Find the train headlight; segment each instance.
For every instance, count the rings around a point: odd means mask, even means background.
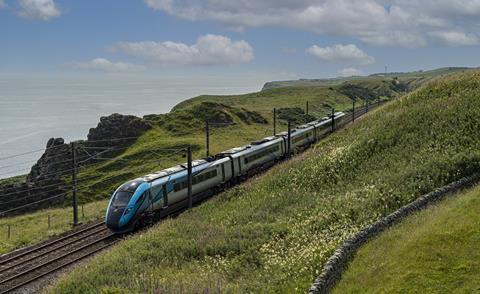
[[[128,208],[125,210],[125,214],[129,214],[131,212],[132,208]]]

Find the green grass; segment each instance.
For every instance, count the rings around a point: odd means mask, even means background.
[[[179,216],[157,225],[149,231],[130,238],[106,253],[99,255],[86,267],[81,267],[60,281],[51,291],[55,293],[76,292],[92,292],[123,289],[134,292],[150,291],[155,289],[204,288],[216,283],[225,292],[259,292],[282,293],[305,292],[321,270],[324,263],[339,244],[366,225],[377,220],[427,192],[480,170],[480,74],[476,72],[435,82],[408,96],[393,102],[367,115],[355,125],[330,137],[297,159],[278,165],[257,180],[234,188]]]
[[[309,101],[311,114],[319,116],[323,116],[329,113],[330,108],[334,106],[339,109],[345,109],[351,107],[351,100],[338,92],[338,87],[312,86],[310,87],[293,87],[278,89],[271,89],[253,93],[241,95],[216,96],[206,95],[200,96],[180,103],[171,111],[173,112],[182,110],[205,101],[223,103],[235,107],[243,107],[250,110],[257,111],[271,121],[273,107],[304,107],[306,102]]]
[[[71,208],[59,208],[55,209],[49,209],[43,210],[33,213],[10,218],[4,218],[0,219],[0,254],[6,253],[33,243],[39,242],[48,238],[62,233],[70,229],[73,222]],[[106,201],[102,201],[89,203],[84,206],[83,216],[80,209],[79,222],[89,222],[103,217],[105,213]],[[11,231],[10,238],[8,238],[8,225]],[[48,215],[50,215],[50,229],[48,226]]]
[[[20,183],[25,182],[26,176],[27,175],[18,175],[20,176],[16,176],[8,178],[0,179],[0,187],[8,185],[11,185]]]
[[[210,127],[210,153],[215,154],[232,147],[240,146],[270,135],[273,131],[272,114],[273,107],[304,107],[309,100],[310,113],[320,118],[329,113],[329,106],[341,110],[350,108],[351,99],[327,87],[306,87],[284,90],[275,90],[236,96],[202,96],[188,100],[178,106],[170,114],[160,115],[152,119],[153,128],[142,136],[124,152],[112,160],[80,168],[78,176],[79,182],[78,198],[80,203],[95,203],[92,209],[98,209],[88,214],[101,217],[112,192],[123,182],[140,176],[185,162],[186,158],[180,153],[174,155],[156,150],[167,148],[172,149],[184,148],[191,143],[194,151],[193,158],[205,157],[203,119],[219,113],[201,106],[201,102],[220,102],[226,106],[219,110],[233,117],[234,125],[226,127]],[[69,224],[72,220],[70,204],[72,200],[67,197],[64,208],[45,209],[40,213],[29,214],[22,216],[0,219],[0,254],[40,241],[69,229]],[[243,109],[260,113],[269,123],[262,124],[243,122],[234,112]],[[47,214],[56,214],[55,222],[59,225],[51,230],[44,230]],[[10,240],[5,239],[7,223],[14,224],[14,233]],[[286,129],[286,125],[280,121],[277,126],[277,133]],[[168,129],[173,125],[177,126],[174,131]]]
[[[416,88],[427,81],[440,77],[444,77],[453,74],[475,70],[474,68],[454,67],[446,67],[426,71],[422,71],[398,73],[379,74],[366,76],[341,77],[330,79],[306,79],[282,81],[267,82],[264,86],[265,90],[274,88],[293,87],[329,86],[335,86],[344,83],[369,83],[376,84],[386,79],[398,78],[401,81],[407,84],[412,89]]]
[[[469,191],[461,193],[435,206],[409,217],[400,224],[390,229],[361,248],[333,293],[480,293],[480,252],[479,248],[480,240],[480,186]]]

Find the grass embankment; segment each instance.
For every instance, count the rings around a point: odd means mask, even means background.
[[[435,206],[409,217],[400,224],[390,229],[361,248],[336,288],[333,293],[475,293],[480,292],[480,252],[479,248],[480,240],[480,186],[470,191],[462,193],[446,200]]]
[[[31,214],[22,215],[17,217],[0,219],[0,255],[21,247],[42,241],[48,238],[62,233],[72,228],[72,208],[58,208],[39,211]],[[104,201],[98,201],[89,203],[84,205],[83,214],[80,208],[79,213],[79,222],[88,222],[104,217],[106,205]],[[10,225],[10,238],[8,238],[8,225]],[[50,228],[48,225],[48,216],[50,216]]]
[[[304,107],[309,100],[309,113],[321,118],[330,112],[330,106],[342,111],[351,107],[351,100],[334,88],[320,87],[276,89],[243,95],[219,96],[202,96],[188,100],[175,108],[172,112],[150,118],[153,128],[142,136],[124,152],[112,160],[104,161],[92,166],[79,167],[79,203],[93,203],[86,214],[90,220],[93,216],[102,216],[112,191],[122,183],[133,178],[179,164],[186,161],[182,153],[164,152],[160,149],[174,149],[183,148],[190,144],[193,146],[194,158],[205,157],[204,119],[224,120],[234,122],[232,126],[210,126],[210,155],[232,147],[240,146],[272,134],[272,108]],[[69,229],[72,219],[70,201],[67,197],[64,208],[46,209],[40,212],[21,216],[0,219],[0,254],[34,243]],[[250,115],[249,111],[255,111],[267,121],[263,123],[254,123],[255,116],[242,119],[238,114]],[[52,229],[47,231],[47,214],[52,216],[51,221]],[[7,240],[7,224],[11,224],[12,236]],[[280,121],[277,125],[277,132],[287,129]],[[205,105],[201,102],[222,102],[222,105]],[[13,179],[2,182],[12,182]]]
[[[302,156],[304,160],[298,159],[276,166],[257,181],[238,186],[179,216],[159,224],[149,231],[130,238],[107,253],[99,255],[86,267],[79,268],[56,285],[52,292],[91,292],[120,289],[136,292],[158,289],[180,289],[206,288],[216,285],[226,292],[305,292],[321,270],[324,263],[339,244],[366,225],[371,223],[427,192],[480,170],[480,73],[474,73],[455,77],[431,84],[412,94],[391,103],[366,116],[355,125],[330,137]]]

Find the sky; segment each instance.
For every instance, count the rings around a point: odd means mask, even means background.
[[[264,79],[278,79],[316,78],[370,74],[384,71],[386,65],[389,72],[408,71],[449,66],[479,66],[480,0],[215,0],[81,0],[0,0],[0,75],[116,75],[198,77],[258,77]]]

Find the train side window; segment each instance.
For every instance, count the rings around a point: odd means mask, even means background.
[[[263,151],[261,151],[257,153],[247,157],[244,159],[244,163],[246,164],[250,162],[254,161],[258,159],[266,156],[279,150],[279,146],[277,144],[276,146],[269,148]]]
[[[192,181],[192,185],[195,185],[202,182],[210,179],[216,177],[218,173],[216,169],[211,171],[210,171],[193,177]],[[184,182],[174,184],[174,191],[176,192],[184,189],[188,187],[188,181],[182,181]]]

